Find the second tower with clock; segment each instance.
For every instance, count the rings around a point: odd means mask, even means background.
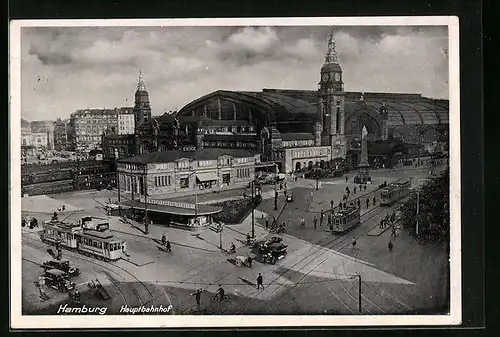
[[[315,130],[316,136],[316,145],[330,145],[332,150],[332,159],[339,158],[345,158],[346,154],[346,143],[344,131],[345,123],[345,96],[342,77],[342,70],[338,62],[335,48],[335,44],[332,33],[328,41],[328,50],[325,57],[325,61],[321,69],[320,79],[318,93],[318,112]]]

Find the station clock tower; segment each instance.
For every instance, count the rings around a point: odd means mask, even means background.
[[[151,108],[149,98],[149,94],[146,88],[144,81],[143,75],[141,70],[139,77],[136,93],[135,91],[135,102],[134,106],[135,124],[136,128],[145,122],[151,120]]]
[[[332,159],[337,158],[346,158],[346,142],[344,130],[345,128],[345,95],[343,86],[342,69],[338,62],[332,33],[328,41],[328,50],[325,57],[325,61],[321,69],[318,93],[318,102],[317,121],[315,127],[315,133],[316,145],[331,146],[332,154]]]

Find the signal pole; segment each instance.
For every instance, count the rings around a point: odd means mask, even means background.
[[[361,275],[359,274],[357,275],[358,279],[358,306],[359,314],[363,313],[362,312],[361,300],[362,294],[362,287],[361,289],[362,284]]]

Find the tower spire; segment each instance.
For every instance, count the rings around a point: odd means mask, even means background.
[[[146,91],[146,87],[144,81],[142,70],[140,70],[139,78],[138,83],[137,90],[142,91]]]
[[[333,30],[332,30],[329,37],[328,42],[328,51],[327,51],[325,59],[325,63],[338,63],[337,58],[337,54],[335,48],[335,42],[333,38]]]

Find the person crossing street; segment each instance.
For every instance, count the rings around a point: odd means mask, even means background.
[[[317,227],[317,220],[316,215],[313,219],[313,223],[315,230]]]
[[[261,274],[260,272],[257,278],[257,289],[260,289],[261,286],[263,290],[264,289],[263,282],[263,278]]]
[[[194,293],[190,294],[191,296],[195,296],[196,301],[197,305],[197,307],[200,307],[201,295],[201,294],[203,290],[200,288]]]
[[[393,244],[391,240],[390,240],[388,244],[388,248],[391,253],[393,249]]]

